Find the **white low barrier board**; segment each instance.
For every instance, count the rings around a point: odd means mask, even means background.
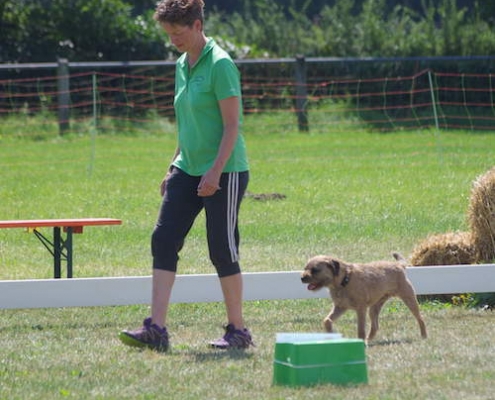
[[[0,309],[43,308],[56,307],[103,306],[149,304],[151,295],[151,276],[137,277],[76,278],[68,279],[20,280],[0,281]],[[418,294],[469,293],[495,292],[495,264],[484,265],[425,267],[407,268],[407,274]],[[301,283],[300,272],[274,272],[244,273],[244,300],[302,299],[328,297],[327,289],[316,292],[307,291],[306,285]],[[173,290],[171,303],[213,302],[223,300],[218,277],[214,274],[202,274],[200,275],[178,275]]]

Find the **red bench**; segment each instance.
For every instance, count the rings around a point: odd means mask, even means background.
[[[67,278],[72,278],[73,244],[72,234],[82,234],[84,226],[120,225],[122,221],[118,219],[104,218],[84,218],[82,219],[53,219],[31,220],[8,220],[0,221],[0,228],[27,228],[30,232],[31,230],[53,256],[54,262],[54,278],[61,278],[61,266],[62,260],[66,261],[67,274]],[[41,233],[40,228],[49,227],[53,228],[53,242]],[[62,237],[62,229],[66,234],[65,238]]]

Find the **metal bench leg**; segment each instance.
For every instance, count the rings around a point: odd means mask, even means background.
[[[36,228],[34,231],[35,236],[37,237],[53,256],[54,264],[54,278],[57,279],[61,278],[61,267],[62,261],[66,261],[67,274],[67,278],[73,278],[73,239],[74,227],[69,227],[65,228],[66,233],[66,239],[63,238],[61,232],[61,227],[53,227],[53,243],[49,240],[40,232]]]
[[[61,228],[59,227],[54,227],[54,231],[53,229],[54,235],[53,249],[54,263],[54,278],[57,279],[61,278],[61,257],[62,247],[61,232]]]
[[[71,227],[67,227],[67,233],[65,243],[66,252],[67,274],[67,278],[72,278],[73,276],[72,268],[73,254],[73,248],[72,244],[73,240],[72,236],[73,234],[73,228]]]

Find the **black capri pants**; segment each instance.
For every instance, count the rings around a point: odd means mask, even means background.
[[[158,219],[152,235],[151,246],[153,261],[153,269],[158,269],[176,272],[179,258],[179,253],[183,246],[186,237],[200,211],[205,209],[207,238],[210,259],[217,271],[219,278],[240,273],[239,256],[239,243],[238,216],[240,205],[249,181],[249,171],[239,172],[222,173],[220,181],[220,189],[214,195],[207,197],[198,197],[197,190],[201,177],[188,175],[178,168],[174,167],[167,181]]]

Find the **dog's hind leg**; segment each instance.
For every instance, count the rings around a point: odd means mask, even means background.
[[[347,309],[334,306],[330,313],[328,315],[324,320],[323,323],[326,331],[330,333],[333,332],[333,322],[334,322],[343,314],[344,314]]]
[[[419,307],[415,293],[412,286],[409,282],[398,295],[398,296],[406,305],[415,317],[419,325],[422,338],[427,338],[427,333],[425,324],[423,319],[420,313]]]
[[[371,327],[367,338],[370,342],[375,336],[379,328],[379,315],[383,306],[385,303],[390,297],[391,296],[385,296],[382,298],[369,309],[369,314],[371,322]]]

